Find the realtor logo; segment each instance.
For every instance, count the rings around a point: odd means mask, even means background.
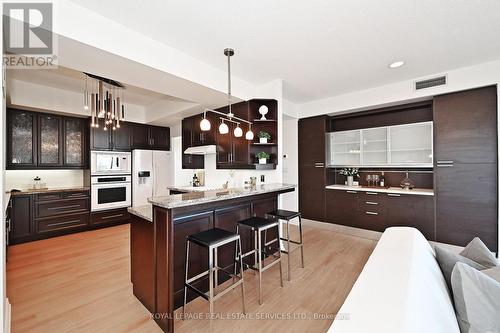
[[[12,3],[3,3],[3,27],[4,57],[3,61],[5,66],[17,68],[53,68],[57,57],[54,55],[55,45],[54,35],[52,31],[53,25],[53,4],[49,2],[45,3]]]

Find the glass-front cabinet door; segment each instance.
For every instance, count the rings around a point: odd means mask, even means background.
[[[327,152],[329,152],[327,159],[329,166],[357,166],[361,164],[361,139],[359,130],[351,130],[353,131],[331,132],[327,138]]]
[[[36,147],[34,138],[36,135],[36,114],[31,112],[19,110],[9,110],[8,115],[8,155],[7,162],[8,166],[13,168],[32,167],[37,164],[36,155]]]
[[[64,118],[64,165],[67,166],[79,167],[84,166],[85,162],[84,157],[85,152],[84,147],[84,128],[85,120],[77,118]]]
[[[375,166],[386,165],[388,162],[387,139],[387,127],[382,127],[378,128],[363,129],[361,134],[363,143],[363,155],[362,164],[368,166]]]
[[[427,166],[432,167],[433,160],[432,137],[432,122],[424,122],[420,123],[417,123],[393,126],[390,127],[390,157],[392,165],[417,166]]]
[[[61,133],[62,118],[58,116],[46,114],[40,114],[38,118],[39,127],[38,152],[39,157],[38,166],[59,166],[62,164]]]

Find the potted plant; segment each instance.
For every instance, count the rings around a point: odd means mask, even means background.
[[[268,133],[264,131],[260,131],[257,135],[260,143],[268,143],[268,139],[269,140],[271,139],[271,135]]]
[[[268,153],[264,152],[260,152],[256,154],[257,159],[258,157],[259,163],[260,164],[267,164],[267,159],[271,158],[270,157],[270,155]]]
[[[353,186],[354,178],[354,176],[359,177],[358,170],[357,168],[343,168],[340,172],[341,175],[347,176],[347,185],[349,186]]]

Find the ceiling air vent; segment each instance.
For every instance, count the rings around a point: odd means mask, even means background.
[[[444,76],[441,76],[424,80],[416,81],[415,84],[415,90],[420,90],[433,87],[444,85],[447,83],[447,79],[446,75],[442,75]]]

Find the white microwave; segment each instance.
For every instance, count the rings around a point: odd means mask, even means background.
[[[125,174],[123,175],[131,174],[131,152],[111,152],[95,151],[91,151],[91,175],[102,175]]]

